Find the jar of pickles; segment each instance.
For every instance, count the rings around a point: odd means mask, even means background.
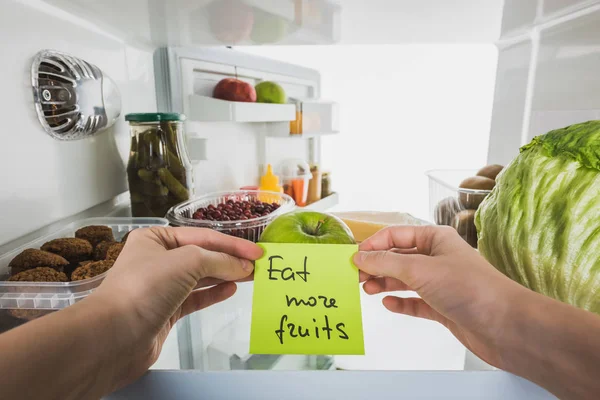
[[[127,171],[132,210],[132,217],[164,217],[170,208],[191,198],[194,189],[193,178],[193,169],[186,150],[183,123],[185,116],[181,114],[171,113],[139,113],[126,115],[125,119],[129,122],[131,135],[131,148]]]

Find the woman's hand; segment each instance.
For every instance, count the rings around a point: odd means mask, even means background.
[[[600,368],[600,318],[596,315],[531,291],[510,280],[495,269],[449,227],[419,227],[405,226],[385,229],[361,244],[355,261],[365,279],[364,290],[369,294],[397,291],[416,291],[421,298],[384,297],[383,304],[389,311],[437,321],[444,325],[471,351],[490,364],[530,380],[547,389],[562,399],[597,399],[600,392],[600,381],[597,377]]]
[[[253,267],[251,260],[257,260],[262,254],[262,249],[253,243],[210,230],[187,228],[151,228],[134,230],[129,236],[126,244],[118,259],[97,291],[85,301],[100,303],[113,310],[114,320],[112,327],[114,339],[120,349],[127,349],[123,355],[128,361],[125,370],[120,372],[117,386],[121,386],[141,376],[157,359],[169,332],[180,318],[231,297],[236,291],[235,281],[251,278]],[[216,285],[206,289],[201,289],[211,285]]]
[[[365,292],[369,294],[398,291],[416,291],[421,298],[402,298],[390,295],[383,299],[384,306],[390,311],[436,321],[446,326],[467,348],[491,365],[502,366],[502,360],[498,348],[507,317],[519,303],[517,298],[527,291],[507,278],[495,269],[450,228],[440,227],[417,227],[408,226],[387,228],[360,244],[360,250],[354,261],[361,271],[369,275],[364,285]]]

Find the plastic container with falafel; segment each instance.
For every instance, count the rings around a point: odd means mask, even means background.
[[[129,233],[134,229],[155,226],[168,226],[168,221],[161,218],[93,218],[74,222],[53,233],[30,242],[0,257],[0,333],[73,304],[85,298],[100,285],[106,273],[113,265],[123,247]]]

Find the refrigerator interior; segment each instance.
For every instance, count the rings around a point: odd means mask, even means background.
[[[367,143],[371,137],[380,148],[400,143],[398,154],[423,154],[424,163],[434,167],[477,168],[484,162],[505,164],[535,135],[576,122],[600,117],[599,45],[600,2],[547,0],[476,2],[464,0],[454,7],[430,0],[421,6],[392,1],[358,2],[318,2],[318,15],[308,11],[311,1],[303,1],[299,19],[297,2],[246,1],[243,9],[278,17],[276,25],[267,31],[265,43],[330,45],[338,42],[346,45],[328,52],[328,47],[248,49],[242,46],[256,43],[245,37],[226,44],[213,28],[227,21],[208,1],[162,1],[6,0],[0,6],[0,27],[11,39],[0,43],[6,61],[0,68],[4,81],[4,110],[10,110],[2,129],[3,143],[0,155],[4,189],[0,193],[3,227],[0,231],[0,252],[5,253],[29,236],[79,217],[127,213],[127,187],[125,169],[130,137],[123,114],[156,110],[182,112],[190,117],[186,125],[190,154],[194,160],[198,194],[255,184],[266,164],[292,157],[322,163],[339,175],[340,209],[344,208],[345,199],[359,198],[366,191],[359,184],[378,172],[376,158],[388,158],[395,152],[376,153]],[[93,138],[63,143],[49,137],[40,126],[32,104],[30,69],[33,56],[43,48],[66,52],[97,65],[117,83],[122,97],[121,119],[111,128]],[[336,135],[290,138],[277,135],[285,122],[272,120],[248,122],[212,121],[205,118],[205,100],[218,80],[235,75],[251,83],[269,79],[281,82],[289,95],[340,102],[340,132]],[[251,301],[251,284],[243,284],[233,300],[198,313],[182,322],[169,338],[155,368],[215,370],[249,367],[245,338]],[[398,108],[392,96],[382,103],[363,93],[369,89],[368,78],[377,79],[378,85],[403,85],[402,51],[409,55],[416,50],[407,43],[429,46],[442,42],[448,47],[436,57],[419,59],[437,64],[437,68],[423,69],[422,74],[441,74],[445,82],[454,79],[443,61],[452,57],[452,45],[458,54],[470,55],[460,44],[477,45],[484,56],[476,66],[485,70],[477,84],[463,76],[445,88],[479,87],[470,94],[489,100],[478,100],[478,115],[467,120],[475,101],[443,106],[442,102],[426,101],[436,95],[434,86],[408,107]],[[445,351],[446,369],[464,368],[464,348],[436,324],[398,319],[391,322],[392,315],[365,314],[365,325],[374,326],[387,318],[394,329],[405,329],[405,344],[417,340],[438,345],[429,348],[431,364],[417,345],[409,360],[387,359],[381,368],[430,369],[438,367]],[[385,170],[391,185],[380,185],[377,196],[410,195],[414,202],[400,204],[396,210],[424,215],[426,210],[402,209],[408,204],[427,204],[426,179],[418,167],[405,174],[403,180]],[[276,360],[262,359],[270,368],[293,369],[331,367],[324,359],[289,357]],[[447,135],[436,125],[403,131],[401,125],[412,112],[433,119],[446,117]],[[430,148],[402,147],[404,134],[439,141]],[[361,104],[365,115],[385,108],[386,126],[356,115]],[[360,360],[338,360],[345,367],[377,369],[377,362],[362,365]],[[461,157],[436,158],[436,152],[454,147]],[[386,48],[400,55],[385,59],[394,66],[382,64],[375,56],[384,57]],[[464,117],[453,119],[446,113],[462,104]],[[368,149],[374,162],[361,163],[360,148]],[[388,210],[393,200],[372,203]],[[437,7],[441,11],[431,18],[427,7]],[[335,53],[341,56],[334,68],[329,66]],[[375,308],[380,299],[362,299]],[[460,130],[461,121],[469,126],[468,134]],[[446,94],[441,96],[448,105],[454,99]],[[451,59],[447,65],[459,68],[461,64]],[[337,204],[337,200],[321,206],[328,209]],[[351,155],[335,158],[341,151]]]

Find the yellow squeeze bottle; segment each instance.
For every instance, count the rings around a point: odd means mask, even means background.
[[[267,168],[267,171],[265,175],[261,177],[260,182],[260,191],[268,191],[272,192],[283,193],[283,188],[279,184],[279,178],[273,173],[272,166],[269,164]]]

